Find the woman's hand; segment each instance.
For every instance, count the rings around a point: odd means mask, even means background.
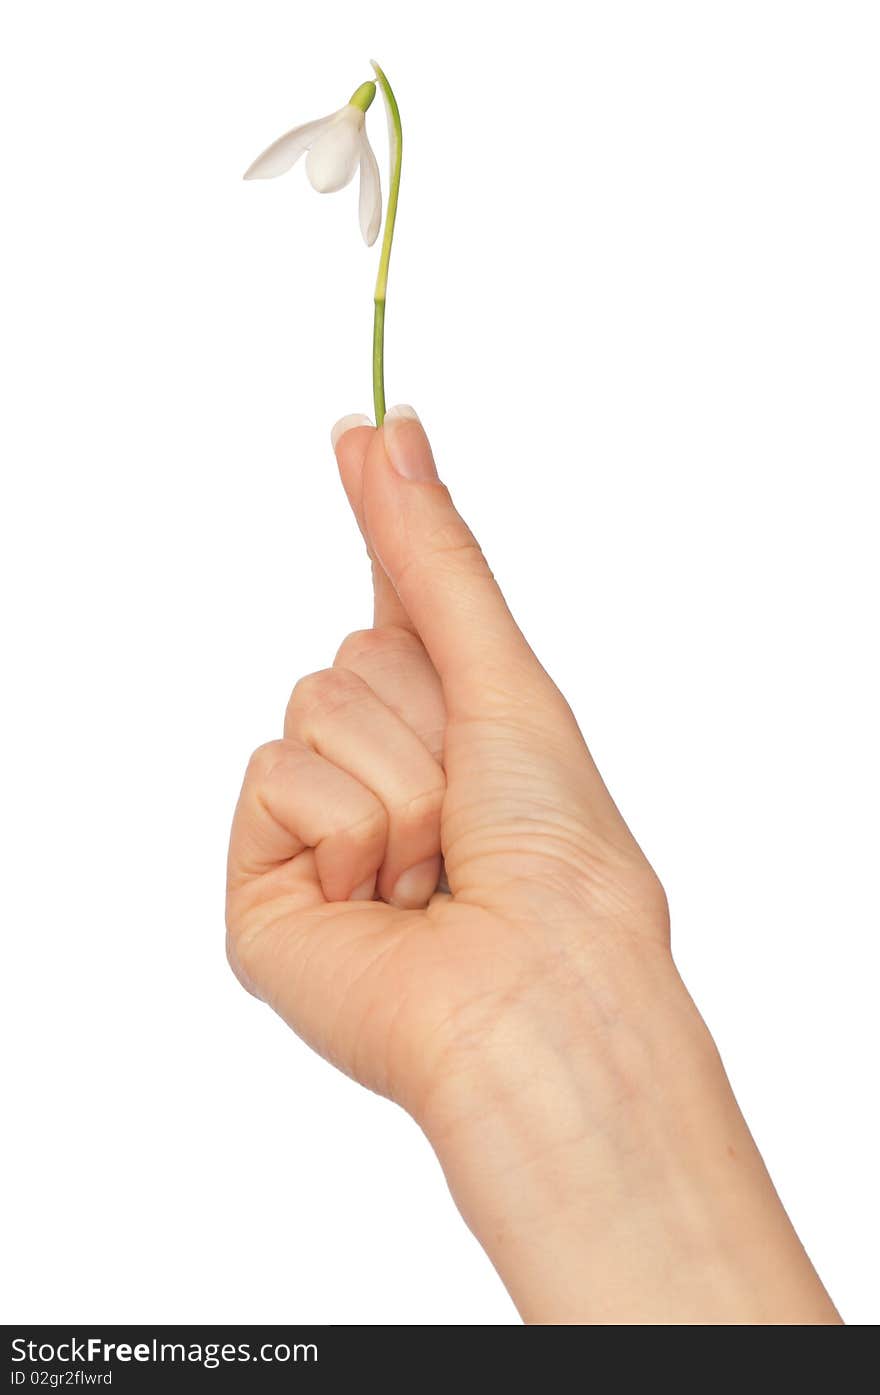
[[[437,479],[427,439],[416,419],[390,416],[382,433],[362,425],[343,434],[338,446],[343,480],[374,561],[375,628],[346,638],[331,668],[299,680],[288,703],[283,738],[257,750],[246,778],[232,836],[229,901],[232,955],[242,977],[320,1051],[369,1087],[389,1095],[420,1117],[451,1073],[463,1070],[479,1037],[508,1020],[518,1001],[546,994],[554,1016],[559,1010],[557,978],[596,952],[590,940],[646,941],[639,952],[656,961],[667,960],[667,917],[662,891],[603,786],[572,715],[516,627],[481,553]],[[436,894],[443,853],[449,892]],[[403,462],[414,478],[395,472],[394,460]]]
[[[331,668],[299,681],[287,707],[283,737],[257,750],[248,768],[232,831],[228,887],[229,954],[238,977],[323,1055],[367,1086],[396,1100],[417,1118],[438,1151],[457,1201],[527,1318],[538,1321],[659,1322],[835,1321],[836,1315],[792,1232],[730,1093],[716,1052],[671,962],[665,895],[602,782],[567,703],[537,661],[512,617],[477,544],[439,482],[427,437],[410,409],[395,409],[379,431],[346,418],[335,442],[343,482],[373,563],[375,626],[345,639]]]

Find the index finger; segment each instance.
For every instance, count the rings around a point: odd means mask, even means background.
[[[357,523],[366,544],[372,572],[374,607],[374,627],[379,628],[391,626],[404,628],[414,632],[414,627],[408,614],[370,544],[365,525],[363,502],[363,478],[366,455],[377,429],[362,415],[345,416],[333,427],[331,438],[343,486]]]

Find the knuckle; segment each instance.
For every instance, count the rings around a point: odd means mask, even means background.
[[[429,532],[423,548],[416,551],[405,561],[399,577],[399,584],[406,573],[441,567],[457,574],[492,579],[492,574],[482,549],[465,522],[456,513],[437,523]]]
[[[380,629],[361,629],[350,634],[342,641],[333,664],[344,671],[349,666],[356,666],[363,661],[380,660],[394,660],[421,648],[421,643],[412,632],[400,626],[387,626]]]
[[[244,781],[249,784],[261,785],[266,783],[278,766],[284,762],[288,754],[287,744],[282,740],[278,739],[265,743],[257,748],[252,754],[249,760]]]
[[[346,661],[355,660],[360,657],[374,652],[380,632],[373,629],[360,629],[348,634],[341,643],[334,658],[334,665],[344,665]]]
[[[476,547],[476,542],[468,527],[460,517],[453,515],[437,520],[429,530],[426,541],[432,552],[457,551]]]
[[[388,815],[386,809],[375,796],[359,818],[348,826],[346,833],[347,840],[356,846],[372,846],[376,844],[383,844],[387,841],[388,827]]]
[[[445,779],[440,778],[436,784],[405,801],[395,813],[398,822],[409,828],[421,828],[439,821],[446,790]]]
[[[327,713],[346,706],[362,697],[364,684],[356,675],[345,669],[328,668],[303,677],[294,688],[289,701],[287,711],[288,718],[296,716],[304,717],[318,712]]]

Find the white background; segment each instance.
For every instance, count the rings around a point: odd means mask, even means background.
[[[515,1322],[513,1307],[455,1211],[425,1140],[401,1112],[334,1073],[234,983],[223,956],[224,842],[249,749],[276,734],[294,679],[328,663],[345,632],[369,622],[368,575],[327,443],[336,416],[369,407],[371,298],[376,256],[358,240],[355,188],[321,200],[303,176],[244,185],[241,171],[282,130],[341,105],[378,57],[396,86],[405,124],[404,184],[388,302],[388,399],[414,402],[432,434],[439,463],[537,651],[572,701],[608,783],[670,892],[677,960],[720,1045],[739,1097],[802,1239],[848,1320],[879,1320],[876,1108],[878,940],[877,563],[880,19],[874,3],[413,4],[338,0],[336,4],[6,0],[0,45],[3,510],[2,955],[6,1135],[3,1152],[5,1320]],[[378,104],[368,119],[385,169],[385,124]]]

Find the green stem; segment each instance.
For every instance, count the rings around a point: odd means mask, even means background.
[[[373,387],[374,407],[377,427],[382,424],[385,414],[384,375],[384,340],[385,298],[374,300],[373,353]]]
[[[381,426],[385,415],[384,366],[384,331],[387,279],[398,204],[402,157],[402,127],[398,105],[386,76],[377,63],[372,62],[386,105],[389,124],[390,181],[385,226],[374,296],[373,371],[373,386],[374,406],[377,426]]]

